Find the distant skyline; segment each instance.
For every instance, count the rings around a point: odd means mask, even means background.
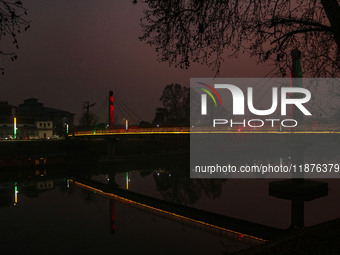
[[[18,36],[20,50],[16,51],[19,59],[13,62],[4,57],[0,57],[0,65],[5,68],[5,75],[0,76],[1,90],[0,101],[7,101],[11,104],[18,105],[22,103],[24,99],[34,97],[47,106],[72,112],[76,114],[76,124],[82,113],[83,102],[88,100],[97,103],[93,109],[94,113],[108,94],[111,89],[140,116],[147,121],[152,121],[156,107],[160,106],[159,98],[164,87],[171,83],[177,83],[189,87],[190,77],[214,77],[215,72],[207,67],[199,64],[194,64],[187,70],[171,67],[166,63],[157,63],[157,55],[154,49],[138,39],[142,32],[140,26],[140,19],[143,15],[143,4],[132,5],[132,1],[121,0],[113,1],[93,0],[73,1],[31,0],[23,2],[28,11],[28,16],[31,21],[31,28]],[[257,65],[257,59],[241,54],[238,59],[225,59],[219,77],[263,77],[274,67],[269,63]],[[8,49],[11,45],[10,41],[2,40],[0,44]]]

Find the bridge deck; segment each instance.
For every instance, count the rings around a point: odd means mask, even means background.
[[[216,128],[212,130],[212,128],[198,128],[182,127],[160,128],[135,128],[126,130],[126,129],[97,130],[85,131],[77,131],[69,135],[74,137],[81,136],[96,136],[119,135],[142,135],[165,134],[228,134],[237,134],[241,133],[254,134],[262,134],[266,133],[277,134],[340,134],[340,125],[323,125],[315,126],[309,125],[307,126],[303,126],[299,128],[290,129],[286,128],[281,130],[276,128],[266,127],[256,129],[252,128],[243,128],[238,127],[232,128]]]

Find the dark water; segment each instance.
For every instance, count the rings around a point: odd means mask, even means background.
[[[0,202],[0,216],[1,228],[0,241],[4,254],[222,254],[248,248],[255,244],[236,237],[230,238],[217,233],[211,232],[175,219],[170,219],[118,201],[111,201],[105,196],[86,190],[67,181],[69,175],[81,175],[82,177],[149,196],[204,210],[286,230],[290,225],[291,201],[269,196],[268,185],[272,180],[262,179],[189,179],[187,159],[174,157],[147,162],[125,162],[109,167],[94,166],[72,169],[62,166],[50,169],[41,169],[1,171]],[[329,191],[327,196],[305,203],[305,226],[310,226],[340,217],[340,205],[338,201],[340,193],[340,180],[323,180],[329,184]],[[115,226],[112,227],[111,215],[115,216]],[[15,187],[17,187],[17,201],[15,204]]]
[[[2,208],[0,215],[2,219],[1,227],[2,231],[1,238],[2,247],[6,247],[7,251],[13,254],[136,254],[142,252],[154,254],[206,254],[211,253],[218,254],[225,250],[233,250],[246,246],[241,243],[227,240],[186,226],[178,222],[173,222],[119,203],[115,203],[116,217],[116,226],[115,233],[111,233],[110,222],[110,202],[104,198],[93,196],[79,189],[74,189],[71,194],[55,189],[42,194],[37,198],[30,198],[21,194],[17,205]]]

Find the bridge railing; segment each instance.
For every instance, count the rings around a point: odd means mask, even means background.
[[[133,133],[138,134],[143,134],[164,133],[189,133],[191,128],[187,127],[172,127],[170,128],[139,128],[129,129],[127,130],[123,128],[117,129],[113,129],[85,131],[78,131],[74,132],[74,136],[91,135],[102,135],[123,134],[129,134]]]
[[[230,127],[224,126],[217,127],[213,129],[210,127],[166,127],[144,128],[135,128],[127,130],[123,128],[113,129],[98,130],[84,131],[77,131],[69,136],[85,136],[94,135],[98,136],[105,135],[113,135],[136,134],[185,134],[207,132],[205,133],[222,132],[282,132],[322,132],[340,132],[340,124],[305,124],[294,128],[278,127],[265,126],[260,128],[245,127],[239,126]]]

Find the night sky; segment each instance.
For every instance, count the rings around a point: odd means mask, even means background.
[[[0,65],[5,68],[5,75],[0,76],[1,86],[0,100],[15,105],[21,104],[25,98],[35,97],[47,106],[69,111],[75,113],[77,121],[82,113],[83,101],[97,102],[93,112],[101,105],[110,90],[112,90],[142,118],[149,121],[153,119],[156,107],[160,105],[159,98],[165,85],[172,83],[178,83],[189,86],[190,77],[213,77],[216,73],[207,67],[199,64],[192,65],[189,70],[183,70],[172,67],[167,63],[159,63],[154,49],[138,39],[142,33],[140,22],[145,6],[141,4],[134,5],[128,0],[117,0],[113,1],[93,0],[72,1],[68,0],[32,0],[23,1],[31,21],[31,28],[18,36],[19,45],[18,60],[13,62],[0,56]],[[263,77],[274,67],[269,64],[257,65],[257,59],[242,54],[238,59],[226,59],[221,68],[220,77]],[[11,49],[11,41],[2,40],[0,44],[1,48]]]

